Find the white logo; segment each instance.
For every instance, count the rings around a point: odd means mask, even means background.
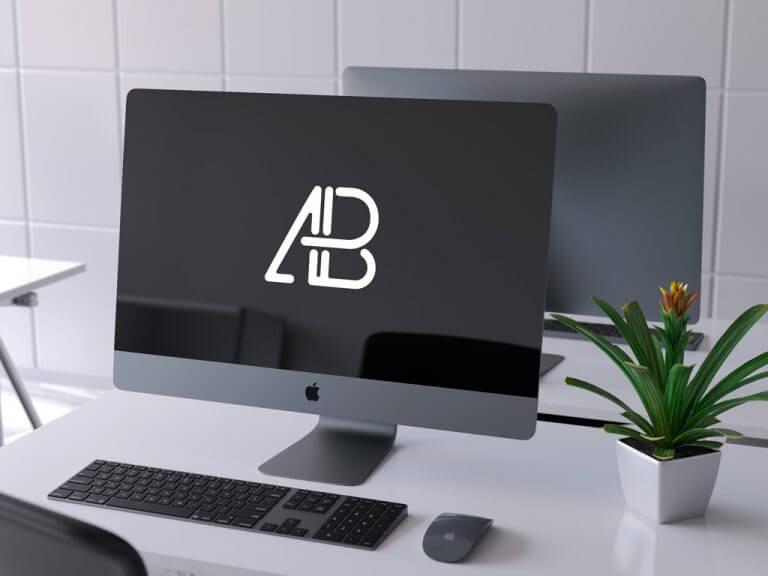
[[[379,214],[376,204],[368,193],[361,189],[348,187],[339,187],[335,189],[335,196],[342,198],[354,198],[364,203],[369,212],[369,224],[367,229],[360,237],[349,239],[330,238],[332,226],[334,195],[334,187],[327,186],[324,191],[319,185],[313,188],[276,253],[265,275],[265,280],[269,282],[292,284],[296,278],[291,274],[279,272],[279,268],[307,219],[311,217],[310,227],[312,236],[301,236],[300,244],[309,248],[308,285],[349,289],[361,289],[367,286],[374,278],[376,271],[375,261],[370,251],[363,247],[371,241],[377,230],[379,222]],[[360,279],[334,278],[330,276],[330,249],[360,250],[360,255],[366,265],[366,272]],[[322,236],[320,236],[320,225],[322,215]],[[320,252],[318,261],[318,247],[324,249]]]

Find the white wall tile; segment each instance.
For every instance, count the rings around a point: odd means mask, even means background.
[[[129,91],[135,88],[162,89],[187,90],[201,90],[212,91],[223,90],[223,76],[215,74],[193,75],[145,74],[122,73],[120,79],[121,101],[121,112],[124,123],[126,104],[126,98]]]
[[[266,78],[246,76],[228,76],[227,81],[227,87],[228,91],[249,92],[265,92],[295,94],[308,94],[331,95],[336,94],[336,80],[332,78],[325,79],[319,78]]]
[[[23,178],[23,165],[21,151],[21,144],[18,97],[18,82],[16,73],[12,71],[0,71],[0,218],[24,219]]]
[[[768,194],[766,190],[766,160],[768,156],[768,94],[729,94],[727,98],[724,171],[724,190],[721,196],[719,238],[718,273],[768,277],[768,259],[764,248],[768,245],[768,229],[765,224],[768,211]]]
[[[732,0],[732,29],[731,46],[729,62],[730,70],[730,87],[741,89],[768,90],[768,66],[765,62],[768,58],[768,2],[764,0]]]
[[[25,115],[29,172],[28,186],[31,204],[31,217],[36,220],[107,226],[117,226],[119,218],[119,151],[117,97],[116,79],[113,73],[93,73],[85,74],[25,72],[23,76],[23,96],[25,103]]]
[[[29,309],[12,306],[0,306],[0,334],[15,364],[19,367],[31,367],[33,363],[33,351],[31,313]],[[24,223],[12,223],[0,222],[0,254],[14,256],[27,256],[25,227]],[[6,378],[5,374],[0,367],[0,378]]]
[[[34,256],[85,262],[87,269],[84,273],[39,290],[40,303],[37,309],[37,319],[39,366],[43,369],[110,377],[112,373],[112,357],[114,346],[114,324],[116,288],[118,233],[108,231],[94,231],[39,225],[32,226]]]
[[[706,119],[704,183],[703,212],[702,265],[702,272],[711,272],[713,268],[714,236],[717,185],[719,154],[720,123],[722,104],[722,95],[718,92],[707,92]]]
[[[14,15],[13,0],[0,0],[0,66],[11,66],[15,65],[15,32]]]
[[[460,65],[466,68],[517,70],[581,71],[584,67],[586,24],[586,0],[464,0],[462,8],[462,29]]]
[[[19,0],[16,4],[19,11],[20,32],[20,57],[23,66],[40,67],[109,68],[114,66],[115,58],[113,0]]]
[[[715,317],[730,320],[734,319],[752,305],[757,304],[768,303],[768,279],[726,276],[715,276],[716,290]],[[762,322],[768,322],[768,318],[763,317]]]
[[[118,26],[120,67],[127,70],[182,72],[220,72],[222,67],[221,14],[219,0],[118,0]]]
[[[419,67],[453,67],[456,63],[456,10],[454,2],[443,0],[389,0],[385,2],[378,0],[340,0],[340,48],[343,67],[353,65]]]
[[[709,88],[721,86],[725,14],[725,0],[593,0],[592,55],[592,71],[599,72],[699,75],[705,78]]]
[[[333,0],[225,0],[227,57],[227,71],[231,73],[268,76],[293,75],[329,76],[335,74],[335,12]]]

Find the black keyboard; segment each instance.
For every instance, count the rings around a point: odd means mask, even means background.
[[[579,322],[597,334],[598,334],[615,343],[625,343],[624,339],[614,325],[610,324],[583,322]],[[567,326],[554,319],[544,319],[544,329],[545,335],[561,336],[565,335],[580,338],[585,338],[568,326]],[[702,342],[704,337],[703,333],[693,332],[685,350],[693,351],[697,350]],[[545,334],[548,332],[552,334]]]
[[[102,460],[95,460],[47,496],[52,499],[124,510],[239,529],[350,546],[374,550],[407,515],[407,506],[403,504],[286,487]]]

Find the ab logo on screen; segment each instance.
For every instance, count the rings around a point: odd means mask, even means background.
[[[318,185],[313,188],[283,240],[265,274],[265,281],[277,283],[293,284],[295,280],[294,275],[278,271],[280,266],[294,243],[305,222],[309,217],[311,235],[301,236],[300,245],[309,248],[307,283],[312,286],[358,290],[367,287],[374,278],[376,271],[376,264],[372,253],[364,247],[372,240],[377,231],[379,223],[379,214],[377,206],[371,196],[362,189],[347,187],[322,187]],[[357,238],[345,239],[334,238],[330,236],[332,230],[334,198],[350,198],[362,202],[369,211],[369,222],[367,230]],[[361,278],[336,278],[330,276],[330,249],[351,250],[359,250],[360,255],[366,265],[366,271]]]

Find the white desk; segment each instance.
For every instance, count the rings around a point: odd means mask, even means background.
[[[0,256],[0,305],[16,304],[21,306],[34,307],[37,303],[35,290],[84,271],[86,266],[81,263],[9,256]],[[40,420],[31,401],[15,366],[1,337],[0,340],[0,360],[34,428],[40,427]],[[0,417],[0,446],[3,446],[3,431],[2,420]]]
[[[595,346],[588,341],[570,338],[545,338],[542,350],[546,352],[564,355],[566,359],[543,377],[540,383],[540,398],[539,411],[545,413],[608,420],[620,419],[617,407],[596,395],[565,385],[564,380],[566,376],[574,376],[604,387],[638,409],[642,407],[630,384],[616,366]],[[741,406],[721,416],[724,423],[750,436],[768,440],[768,402],[756,402]],[[718,375],[723,376],[746,360],[768,350],[768,323],[762,323],[755,326],[734,351]],[[686,351],[686,363],[699,365],[718,338],[731,323],[724,321],[706,319],[691,327],[707,336],[700,351]],[[768,389],[768,379],[753,384],[743,389],[744,395]],[[577,317],[592,320],[597,320],[593,317]]]
[[[743,446],[726,446],[719,479],[707,518],[666,526],[652,526],[625,512],[615,462],[615,439],[597,429],[542,423],[532,441],[523,442],[402,427],[395,451],[364,486],[347,488],[267,477],[259,473],[256,466],[309,430],[315,419],[308,415],[116,391],[0,450],[0,490],[110,529],[134,544],[149,562],[193,570],[196,575],[242,575],[248,569],[264,574],[443,575],[447,574],[562,575],[566,574],[663,576],[733,574],[741,576],[764,576],[768,568],[768,499],[764,498],[768,474],[768,449]],[[46,494],[96,457],[258,481],[265,481],[406,502],[410,508],[410,517],[374,552],[364,551],[87,506],[47,501]],[[421,550],[422,534],[433,517],[446,510],[494,517],[496,522],[469,562],[457,565],[439,564],[427,558]]]

